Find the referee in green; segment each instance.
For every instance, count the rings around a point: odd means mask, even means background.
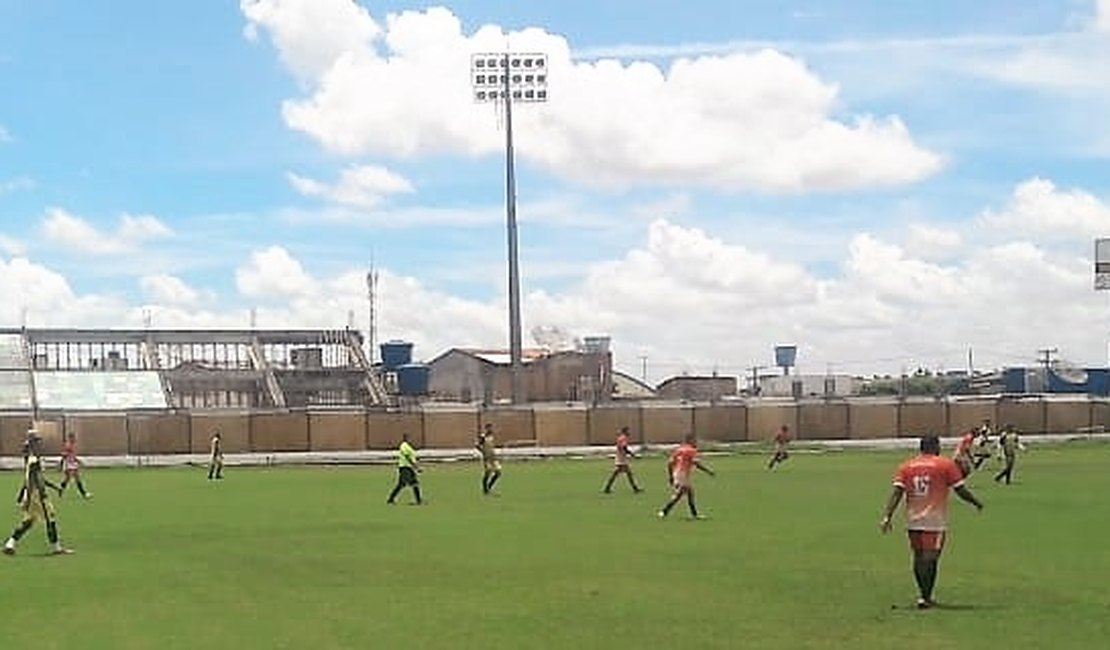
[[[415,450],[408,441],[408,434],[403,434],[402,439],[398,447],[397,453],[398,481],[387,500],[387,504],[394,504],[397,496],[404,487],[411,486],[415,497],[415,503],[418,505],[423,504],[418,479],[419,467]]]

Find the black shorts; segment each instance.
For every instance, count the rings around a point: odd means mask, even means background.
[[[418,485],[418,481],[417,474],[413,467],[399,467],[398,482],[401,486]]]

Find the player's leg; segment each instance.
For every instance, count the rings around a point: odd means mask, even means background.
[[[619,465],[614,467],[613,471],[610,474],[603,490],[604,493],[610,493],[614,482],[616,478],[621,471],[621,467]]]
[[[74,479],[79,493],[82,497],[86,499],[91,498],[92,494],[88,492],[83,483],[79,471],[74,471]]]
[[[488,485],[487,492],[491,492],[494,486],[502,474],[499,466],[492,471]]]
[[[683,485],[676,485],[671,497],[665,505],[663,506],[659,512],[659,517],[666,517],[678,501],[685,495],[688,488]]]
[[[399,467],[398,470],[398,476],[396,484],[390,493],[387,499],[387,504],[393,504],[397,495],[398,495],[404,486],[404,474]]]
[[[695,519],[700,518],[696,505],[694,488],[691,486],[686,489],[686,498],[690,515]]]
[[[416,504],[422,504],[423,501],[419,484],[419,480],[414,469],[410,471],[410,485],[412,489]]]
[[[59,492],[58,496],[60,497],[63,495],[71,477],[71,470],[65,470],[63,474],[63,478],[59,485]]]
[[[3,552],[9,555],[14,554],[17,542],[21,539],[34,524],[34,517],[29,514],[24,514],[23,518],[13,531],[3,546]]]
[[[913,551],[913,570],[919,593],[917,604],[919,608],[927,608],[934,605],[933,594],[937,576],[939,559],[943,546],[945,535],[944,531],[910,531],[910,538]]]
[[[630,466],[625,466],[625,472],[628,478],[631,487],[636,494],[642,491],[642,490],[636,483]]]

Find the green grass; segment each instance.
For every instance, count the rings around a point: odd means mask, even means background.
[[[71,491],[58,505],[62,538],[78,551],[71,557],[45,557],[44,533],[38,526],[27,535],[14,558],[0,558],[0,611],[6,648],[513,648],[900,648],[1100,648],[1110,636],[1110,505],[1110,445],[1078,445],[1033,448],[1019,460],[1015,486],[997,486],[982,472],[970,483],[987,505],[980,515],[954,498],[952,528],[942,564],[936,597],[950,607],[918,613],[904,534],[880,535],[877,525],[892,471],[905,452],[835,452],[794,455],[778,472],[767,472],[759,455],[710,456],[719,477],[697,476],[699,504],[710,520],[690,521],[680,506],[663,522],[653,515],[666,496],[661,458],[640,459],[633,467],[649,491],[634,496],[623,482],[611,496],[598,493],[611,465],[603,460],[507,462],[497,498],[482,498],[476,462],[429,466],[421,477],[429,506],[384,505],[395,471],[387,467],[297,468],[229,468],[224,482],[207,482],[201,469],[86,470],[85,477],[96,498],[83,503]],[[11,472],[0,475],[0,487],[14,497],[19,478]]]

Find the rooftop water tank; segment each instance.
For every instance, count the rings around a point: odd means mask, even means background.
[[[390,371],[395,371],[401,366],[411,363],[413,344],[410,342],[396,340],[380,343],[380,348],[382,363],[385,370]]]
[[[409,396],[426,395],[428,391],[430,371],[430,367],[426,364],[415,363],[403,364],[397,368],[398,390],[400,394]]]

